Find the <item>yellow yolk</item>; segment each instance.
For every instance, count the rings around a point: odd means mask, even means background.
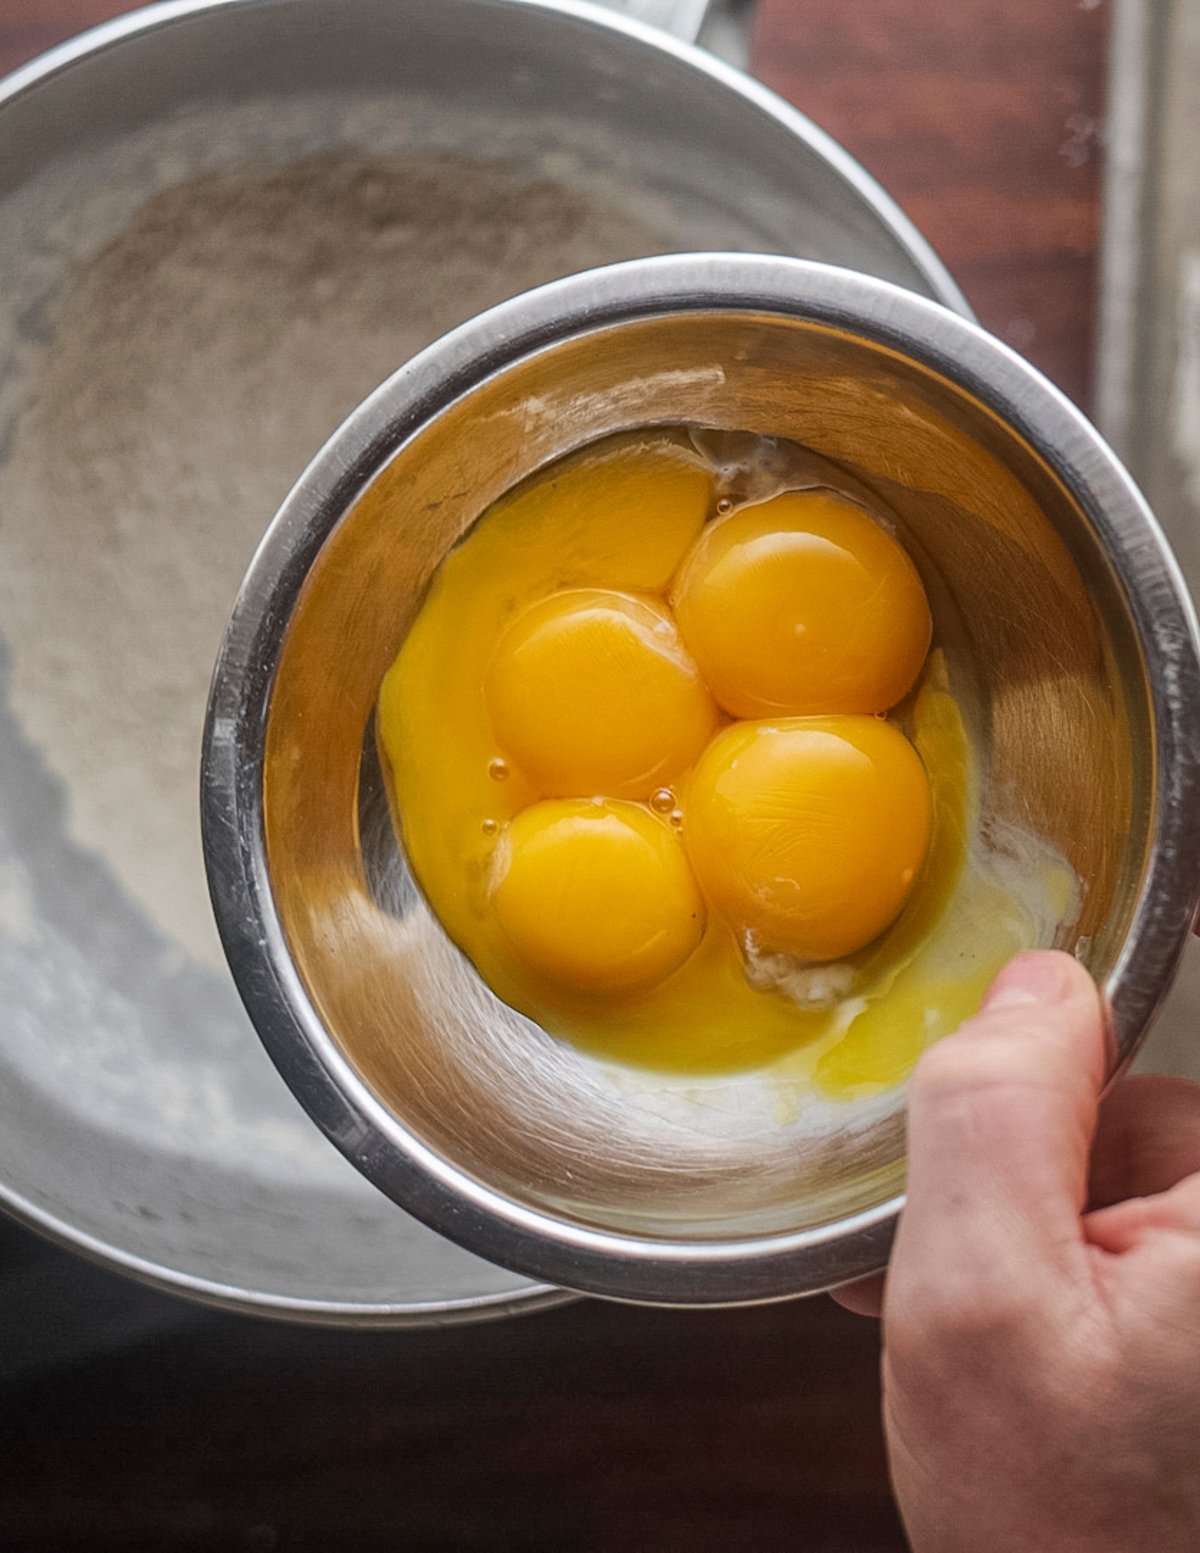
[[[498,745],[540,793],[553,797],[627,797],[644,799],[692,765],[718,725],[718,712],[667,610],[658,602],[608,590],[569,590],[555,594],[525,610],[503,636],[490,665],[485,686],[489,714]]]
[[[709,525],[687,559],[671,595],[680,630],[716,700],[738,717],[887,712],[913,685],[930,647],[931,619],[923,585],[907,554],[885,529],[849,500],[825,490],[785,493],[759,505],[742,508]]]
[[[995,867],[982,837],[975,749],[961,710],[962,665],[939,649],[927,655],[930,616],[916,571],[888,532],[852,503],[828,492],[797,492],[713,518],[722,486],[683,428],[610,437],[562,460],[498,500],[444,559],[380,689],[377,734],[395,822],[410,867],[439,923],[499,999],[607,1063],[671,1074],[768,1074],[782,1096],[870,1094],[902,1082],[925,1046],[973,1010],[992,975],[1017,950],[1048,942],[1069,911],[1070,869],[1033,842]],[[759,720],[730,724],[714,707]]]
[[[733,724],[710,745],[692,776],[687,795],[687,844],[691,861],[708,898],[727,921],[759,949],[793,955],[805,961],[832,961],[854,953],[879,935],[899,913],[922,867],[931,834],[930,788],[921,760],[907,739],[891,725],[873,717],[831,716]]]
[[[618,993],[659,982],[682,964],[698,944],[704,928],[704,906],[677,835],[642,806],[619,801],[558,800],[533,804],[514,819],[494,856],[491,901],[496,920],[524,967],[561,985],[587,992]]]

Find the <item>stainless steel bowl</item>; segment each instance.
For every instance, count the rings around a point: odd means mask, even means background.
[[[962,308],[961,295],[910,224],[846,154],[774,95],[696,51],[582,5],[473,0],[174,0],[115,20],[18,71],[0,89],[0,565],[21,576],[22,598],[0,597],[0,1204],[50,1234],[134,1275],[201,1298],[296,1319],[386,1323],[480,1317],[559,1296],[467,1254],[395,1209],[325,1144],[268,1064],[225,973],[206,898],[195,795],[207,683],[231,602],[260,534],[313,452],[364,396],[418,346],[510,293],[604,260],[709,245],[805,254],[871,271]],[[133,733],[106,751],[129,776],[124,807],[88,804],[104,774],[77,758],[69,738],[90,681],[133,684],[139,655],[159,664],[158,692],[186,714],[154,803],[141,769],[161,765],[163,737]],[[502,261],[465,284],[452,268],[436,307],[413,317],[421,228],[442,221],[489,232]],[[128,538],[122,492],[136,492],[145,523],[188,534],[210,487],[227,494],[228,529],[205,532],[205,587]],[[330,298],[321,255],[354,244],[357,298],[375,296],[350,363],[342,329],[355,310]],[[537,250],[522,238],[524,220],[550,190],[566,212],[556,239]],[[422,166],[459,164],[464,176],[435,202],[423,197]],[[302,240],[290,264],[256,209]],[[221,319],[224,308],[255,322],[253,353]],[[85,630],[80,607],[111,606],[113,631]]]
[[[1120,1065],[1134,1052],[1172,976],[1196,910],[1200,870],[1200,668],[1193,611],[1165,543],[1137,490],[1097,433],[1053,387],[1003,345],[947,310],[864,275],[780,258],[694,255],[634,262],[556,282],[461,327],[400,370],[333,437],[279,512],[244,583],[217,666],[207,731],[203,791],[207,859],[220,928],[238,986],[270,1054],[310,1114],[363,1173],[412,1213],[481,1255],[564,1286],[614,1297],[675,1304],[768,1300],[829,1287],[880,1268],[902,1200],[902,1105],[846,1102],[820,1123],[783,1124],[757,1076],[637,1075],[555,1040],[492,997],[405,877],[379,892],[380,861],[404,869],[387,827],[369,823],[372,775],[362,753],[380,684],[440,560],[494,498],[539,467],[601,434],[676,421],[795,439],[848,468],[888,502],[936,569],[963,629],[980,685],[988,815],[1032,828],[1064,853],[1084,886],[1078,915],[1058,929],[1104,986]]]

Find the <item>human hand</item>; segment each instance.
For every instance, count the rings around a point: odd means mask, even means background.
[[[1088,975],[1066,954],[1023,955],[998,976],[979,1014],[922,1058],[909,1097],[909,1195],[885,1284],[840,1290],[841,1302],[861,1311],[883,1310],[884,1419],[894,1486],[915,1553],[1186,1553],[1200,1548],[1200,1156],[1200,1086],[1165,1078],[1126,1078],[1100,1108],[1106,1040],[1096,990]]]

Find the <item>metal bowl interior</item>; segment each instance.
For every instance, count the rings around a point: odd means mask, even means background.
[[[1083,959],[1109,993],[1119,1062],[1131,1053],[1170,977],[1196,903],[1197,841],[1182,819],[1196,784],[1196,657],[1190,607],[1148,512],[1097,436],[1055,391],[996,342],[938,309],[856,276],[786,261],[697,256],[628,266],[560,283],[461,329],[395,377],[342,430],[288,501],[248,578],[214,684],[207,780],[210,868],[228,953],[262,1035],[295,1091],[361,1168],[406,1206],[488,1256],[583,1290],[664,1301],[770,1298],[827,1286],[879,1266],[903,1186],[902,1096],[807,1109],[783,1123],[760,1073],[707,1078],[629,1071],[555,1040],[499,1003],[449,942],[395,856],[379,864],[392,839],[364,804],[364,741],[380,685],[440,560],[494,498],[548,461],[608,432],[678,421],[794,439],[848,468],[889,503],[937,585],[976,672],[985,819],[1019,822],[1057,846],[1083,883],[1080,907],[1052,936]]]
[[[199,738],[211,669],[232,600],[262,531],[316,448],[382,377],[444,330],[508,295],[575,269],[640,254],[713,246],[809,254],[873,272],[961,307],[959,293],[913,229],[849,157],[767,91],[669,40],[578,7],[486,0],[175,0],[115,21],[20,71],[0,87],[0,246],[6,265],[0,304],[0,574],[19,583],[0,592],[0,1202],[45,1231],[141,1277],[211,1300],[300,1319],[396,1322],[485,1314],[548,1297],[527,1279],[474,1258],[396,1210],[326,1145],[266,1061],[226,973],[205,896],[196,796]],[[170,718],[147,732],[87,685],[134,686],[157,664],[156,696]],[[196,533],[194,567],[166,566],[148,534]],[[95,743],[77,734],[99,703],[116,709]],[[427,274],[445,263],[445,286],[431,295]],[[472,262],[451,263],[456,234]]]

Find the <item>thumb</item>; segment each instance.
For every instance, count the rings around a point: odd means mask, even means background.
[[[1040,951],[1018,957],[996,978],[978,1014],[922,1057],[909,1094],[908,1202],[899,1231],[893,1273],[920,1267],[958,1283],[1018,1281],[1027,1288],[1031,1267],[1059,1261],[1062,1272],[1076,1271],[1085,1254],[1080,1218],[1087,1196],[1088,1160],[1106,1068],[1105,1027],[1097,989],[1085,970],[1068,954]]]

